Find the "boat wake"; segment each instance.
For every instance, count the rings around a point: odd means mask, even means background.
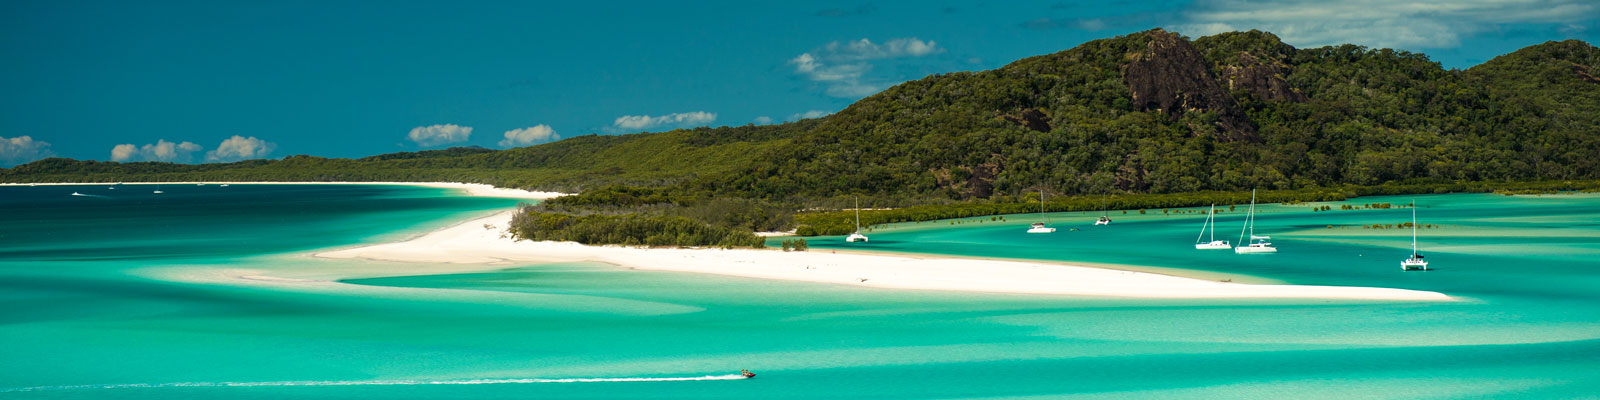
[[[90,197],[105,198],[106,196],[87,194],[85,194],[77,192],[74,192],[70,195],[75,196],[86,197]]]
[[[197,387],[263,387],[286,386],[398,386],[421,385],[472,385],[495,384],[568,383],[615,382],[664,382],[689,381],[743,380],[748,378],[738,374],[690,377],[635,377],[613,378],[568,378],[562,379],[520,378],[442,380],[348,380],[314,381],[242,382],[193,382],[81,385],[48,386],[0,389],[0,393],[9,392],[64,391],[71,390]]]

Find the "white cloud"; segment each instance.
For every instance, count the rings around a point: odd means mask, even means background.
[[[613,129],[621,131],[630,131],[648,129],[665,126],[675,126],[680,127],[705,125],[715,121],[717,114],[703,111],[693,111],[695,112],[675,113],[654,117],[647,115],[627,115],[616,118],[613,124]]]
[[[754,118],[752,122],[758,125],[765,125],[770,124],[774,121],[771,117],[767,116],[759,116]]]
[[[1564,24],[1583,21],[1600,11],[1600,6],[1591,1],[1567,0],[1441,0],[1415,1],[1366,0],[1344,1],[1302,0],[1272,3],[1265,3],[1236,0],[1214,0],[1197,4],[1197,10],[1185,13],[1185,22],[1171,27],[1187,35],[1198,36],[1238,30],[1258,29],[1275,33],[1287,43],[1300,47],[1313,47],[1350,43],[1376,47],[1417,49],[1424,48],[1448,48],[1460,46],[1462,36],[1499,29],[1498,24],[1521,23]]]
[[[138,146],[131,144],[119,144],[112,149],[111,160],[121,162],[138,160],[143,161],[176,162],[185,163],[194,161],[194,153],[202,150],[202,146],[186,141],[179,143],[170,142],[159,138],[157,143]]]
[[[791,114],[788,119],[790,121],[795,121],[803,119],[810,119],[823,117],[831,114],[832,112],[821,110],[811,110],[801,113]]]
[[[504,139],[497,144],[502,147],[514,147],[525,146],[552,141],[561,138],[550,126],[543,124],[526,128],[516,129],[504,132]]]
[[[219,162],[228,162],[265,157],[276,148],[276,144],[252,137],[244,137],[235,135],[221,142],[215,150],[206,153],[206,161]]]
[[[934,41],[924,41],[913,37],[892,39],[882,44],[875,43],[865,38],[847,42],[834,41],[810,52],[803,53],[789,60],[786,64],[794,66],[794,73],[825,86],[825,93],[832,97],[853,98],[873,94],[895,83],[886,77],[871,77],[867,75],[875,68],[874,60],[923,57],[944,52]]]
[[[47,142],[34,140],[29,136],[19,136],[12,138],[0,137],[0,166],[11,166],[53,156],[53,152],[48,149],[51,145]]]
[[[473,128],[460,126],[452,124],[445,124],[414,128],[408,133],[407,139],[423,147],[430,147],[445,144],[461,142],[468,140]]]

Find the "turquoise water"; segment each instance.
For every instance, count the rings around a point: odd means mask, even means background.
[[[1009,222],[907,224],[875,231],[868,245],[844,244],[841,238],[814,238],[812,250],[853,249],[1073,261],[1223,279],[1438,290],[1464,299],[1448,303],[1297,300],[1146,300],[880,290],[624,269],[582,262],[441,273],[411,264],[322,260],[303,256],[308,250],[397,239],[515,204],[509,200],[460,197],[440,189],[363,186],[238,186],[166,187],[166,196],[86,187],[0,187],[0,398],[31,398],[1337,398],[1593,398],[1600,381],[1600,199],[1590,195],[1523,197],[1476,195],[1419,196],[1421,221],[1442,227],[1424,230],[1423,250],[1438,271],[1402,273],[1397,264],[1409,252],[1409,231],[1336,226],[1406,221],[1409,209],[1309,212],[1310,205],[1265,207],[1257,233],[1273,235],[1282,253],[1249,257],[1191,249],[1201,214],[1118,214],[1110,227],[1091,227],[1092,215],[1056,214],[1056,235],[1022,234],[1033,216],[1008,216]],[[207,279],[206,272],[223,270],[311,278],[343,277],[344,284],[306,285]],[[1218,235],[1235,241],[1241,212],[1220,214]],[[751,381],[722,379],[742,367],[762,374]],[[1408,198],[1362,198],[1351,203],[1406,202]],[[74,190],[110,198],[72,197]]]

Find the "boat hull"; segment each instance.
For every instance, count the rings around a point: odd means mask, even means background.
[[[1056,228],[1046,227],[1044,228],[1031,228],[1027,230],[1027,233],[1052,233],[1056,231]]]
[[[1233,249],[1232,245],[1226,242],[1216,241],[1218,242],[1204,243],[1198,243],[1194,245],[1195,249],[1208,250],[1218,250]]]
[[[859,234],[852,234],[846,238],[846,242],[868,242],[869,240],[867,236]]]
[[[1428,270],[1428,263],[1425,261],[1416,261],[1408,260],[1401,263],[1402,270],[1409,271],[1424,271]]]
[[[1244,247],[1240,247],[1234,248],[1236,254],[1265,254],[1276,253],[1277,249],[1274,247],[1252,246],[1246,246]]]

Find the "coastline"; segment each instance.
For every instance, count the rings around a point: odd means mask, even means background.
[[[1138,298],[1242,299],[1259,298],[1379,300],[1394,301],[1453,301],[1452,297],[1436,292],[1384,288],[1232,283],[1042,261],[1018,261],[940,256],[911,256],[863,251],[838,253],[818,251],[796,252],[749,249],[674,249],[584,245],[568,242],[540,242],[514,241],[505,232],[514,211],[502,211],[491,216],[471,219],[409,240],[315,252],[312,257],[332,259],[360,259],[399,262],[446,264],[442,270],[460,271],[463,266],[476,265],[489,269],[524,263],[587,261],[605,263],[632,269],[697,273],[887,289]]]
[[[497,188],[487,184],[447,182],[257,182],[235,181],[188,181],[184,182],[127,182],[77,183],[0,183],[0,186],[73,186],[117,184],[122,185],[175,185],[196,184],[279,185],[370,185],[413,186],[450,189],[458,189],[471,196],[544,200],[567,195],[567,193],[530,191],[518,189]]]

